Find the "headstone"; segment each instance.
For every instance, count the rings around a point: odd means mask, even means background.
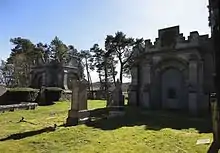
[[[122,93],[122,91],[121,84],[119,80],[117,80],[115,89],[113,91],[110,97],[111,97],[109,102],[109,106],[123,106],[124,104],[124,97]]]
[[[67,124],[66,122],[67,126],[73,126],[78,124],[78,119],[79,103],[79,81],[77,80],[73,80],[72,82],[73,86],[72,91],[71,108],[71,111],[70,109],[68,113]]]
[[[87,84],[86,80],[78,80],[74,79],[72,82],[73,85],[72,90],[71,108],[71,110],[69,110],[67,121],[67,125],[77,125],[79,121],[80,114],[79,113],[80,110],[86,110],[87,108]]]
[[[79,99],[78,98],[79,101],[79,110],[86,110],[87,108],[87,81],[85,80],[81,80],[79,84],[79,95],[78,93]]]

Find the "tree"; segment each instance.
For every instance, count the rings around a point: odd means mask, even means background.
[[[56,36],[51,42],[50,47],[51,51],[51,55],[52,59],[59,63],[65,63],[67,61],[67,57],[69,48]]]
[[[89,70],[90,65],[89,67],[90,63],[88,62],[92,61],[90,59],[92,56],[89,50],[83,50],[80,52],[80,56],[83,60],[84,58],[84,61],[86,69],[87,77],[89,84],[89,92],[90,90],[90,86],[92,91],[93,91],[92,81],[91,78]]]
[[[2,59],[0,67],[0,84],[7,85],[5,86],[9,87],[13,86],[14,78],[13,79],[14,68],[12,64],[8,64],[4,61]]]
[[[51,53],[50,46],[46,44],[41,43],[37,43],[35,46],[34,51],[36,55],[36,60],[34,64],[35,64],[37,65],[43,63],[41,64],[49,63],[51,60]]]
[[[67,58],[68,58],[67,62],[71,57],[76,56],[80,57],[80,52],[78,52],[78,51],[73,45],[69,45],[68,48],[68,55]]]
[[[113,59],[115,58],[109,56],[108,58],[105,57],[106,53],[106,51],[100,48],[98,44],[94,44],[92,48],[91,47],[90,51],[92,55],[92,58],[90,58],[91,62],[90,67],[92,70],[96,70],[97,74],[98,72],[99,80],[101,85],[101,89],[104,89],[106,85],[105,85],[108,81],[109,83],[114,82],[115,84],[116,80],[115,77],[117,74],[116,69],[115,71],[117,62]],[[106,77],[107,75],[107,79]]]
[[[143,53],[145,48],[144,45],[144,39],[142,38],[138,39],[140,38],[137,38],[134,43],[132,51],[132,54],[130,55],[126,55],[131,57],[128,58],[127,56],[128,60],[125,64],[124,66],[124,70],[123,72],[126,77],[130,77],[131,76],[131,72],[130,72],[132,64],[136,61],[134,61],[135,59],[136,53],[139,55]]]
[[[119,62],[120,68],[120,81],[122,84],[123,80],[123,74],[125,70],[126,67],[125,66],[128,61],[129,61],[132,56],[132,48],[135,42],[133,38],[129,38],[122,32],[117,32],[116,31],[115,36],[109,35],[108,34],[105,40],[105,46],[106,50],[110,52],[109,56],[110,55],[117,58]]]
[[[104,50],[101,49],[98,44],[94,44],[92,48],[90,48],[90,51],[92,55],[92,58],[90,60],[91,62],[90,69],[95,70],[95,68],[97,73],[98,73],[100,85],[101,85],[100,88],[103,89],[104,85],[103,87],[104,73]]]
[[[19,86],[29,86],[30,82],[30,73],[31,65],[33,65],[36,60],[38,56],[35,51],[35,47],[33,43],[30,40],[19,37],[18,38],[10,39],[10,41],[14,46],[14,47],[11,51],[10,57],[7,60],[7,64],[12,64],[14,68],[13,79],[14,77],[15,81],[14,83]]]

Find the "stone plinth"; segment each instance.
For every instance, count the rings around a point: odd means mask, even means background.
[[[79,110],[69,110],[68,115],[68,117],[66,123],[67,126],[73,126],[78,125],[79,118],[78,111]]]

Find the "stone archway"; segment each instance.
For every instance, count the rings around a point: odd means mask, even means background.
[[[151,90],[150,89],[151,95],[151,107],[155,108],[172,109],[180,109],[184,110],[188,109],[188,76],[189,72],[188,67],[188,62],[182,59],[180,59],[176,57],[177,58],[167,58],[163,59],[155,65],[153,66],[151,79],[152,79]]]
[[[162,108],[167,109],[182,109],[183,106],[185,102],[184,100],[186,95],[187,95],[185,88],[184,81],[184,77],[182,72],[176,68],[169,68],[165,70],[164,70],[162,74],[161,75],[161,100]]]

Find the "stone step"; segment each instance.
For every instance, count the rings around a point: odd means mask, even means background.
[[[39,105],[36,103],[23,103],[21,104],[4,105],[0,105],[0,112],[11,111],[18,110],[21,109],[19,110],[24,109],[28,109],[26,110],[30,109],[34,109]]]
[[[110,111],[109,114],[108,118],[110,118],[120,116],[124,116],[125,114],[125,112],[123,111]]]

